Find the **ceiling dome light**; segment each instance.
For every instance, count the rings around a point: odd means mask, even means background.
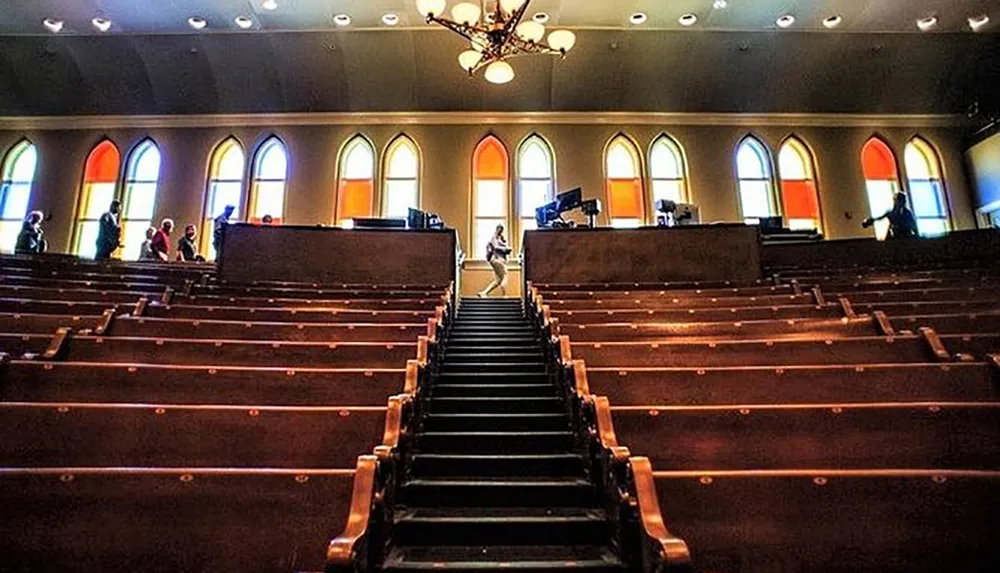
[[[968,22],[970,27],[973,31],[978,31],[989,23],[990,19],[988,15],[983,14],[983,15],[968,18]]]
[[[513,80],[515,76],[514,69],[506,62],[501,60],[492,63],[486,67],[484,76],[487,81],[496,84],[504,84]]]
[[[94,28],[103,33],[107,32],[110,30],[112,23],[110,20],[103,18],[92,18],[92,24]]]
[[[278,5],[276,0],[262,0],[261,7],[266,10],[272,11],[277,9]]]
[[[517,26],[516,31],[518,36],[527,41],[536,43],[542,40],[545,36],[545,26],[533,21],[524,21]]]
[[[63,29],[64,23],[63,21],[50,18],[43,19],[43,24],[50,32],[55,33],[59,33]]]
[[[937,26],[938,22],[938,18],[935,16],[930,16],[921,19],[917,21],[918,28],[922,31],[928,31],[933,29]]]
[[[833,29],[839,26],[843,22],[843,17],[839,15],[835,15],[824,19],[823,24],[827,29]]]
[[[550,19],[549,13],[544,12],[540,12],[535,14],[532,18],[534,21],[543,24],[547,23]]]
[[[399,22],[399,16],[394,13],[385,13],[381,19],[383,23],[388,26],[396,26]]]
[[[570,51],[575,46],[576,40],[576,36],[572,31],[566,30],[555,30],[548,35],[548,45],[554,49],[565,53]]]
[[[454,6],[451,12],[453,20],[458,23],[470,26],[478,23],[481,15],[481,10],[479,5],[469,2],[462,2]]]
[[[796,20],[794,16],[786,14],[777,19],[776,22],[777,25],[782,28],[787,28],[793,25]]]
[[[504,11],[510,14],[513,14],[525,4],[525,0],[500,0],[500,4]]]
[[[341,27],[349,25],[351,22],[351,17],[346,14],[338,14],[334,16],[334,22],[337,26],[341,26]]]
[[[444,12],[447,4],[446,0],[417,0],[416,3],[417,9],[420,14],[426,18],[432,16],[441,16]]]
[[[251,18],[244,16],[239,16],[235,18],[235,22],[237,26],[243,29],[248,29],[253,26],[253,22]]]
[[[646,14],[642,12],[636,12],[631,15],[629,21],[634,25],[640,25],[645,23],[648,18]]]
[[[482,53],[475,50],[466,50],[460,54],[458,59],[461,67],[466,71],[471,73],[474,68],[478,65],[482,58]]]
[[[189,25],[196,30],[200,30],[206,27],[207,23],[205,19],[198,17],[192,17],[188,19]]]
[[[694,14],[685,14],[678,19],[679,23],[683,26],[691,26],[698,22],[698,17]]]
[[[724,9],[728,7],[728,1],[726,0],[714,0],[713,4],[713,8],[719,10]]]

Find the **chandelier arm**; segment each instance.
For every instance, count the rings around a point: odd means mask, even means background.
[[[521,21],[530,3],[530,0],[526,0],[521,6],[520,8],[513,13],[508,21],[504,23],[504,33],[512,37],[515,33],[515,30],[517,26]],[[498,7],[499,5],[499,0],[498,1]]]
[[[511,36],[508,43],[513,49],[511,55],[521,55],[516,52],[521,52],[527,54],[548,54],[564,56],[565,52],[552,48],[544,42],[531,42],[517,36]]]

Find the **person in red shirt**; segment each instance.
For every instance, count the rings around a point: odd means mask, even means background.
[[[154,255],[155,259],[165,262],[169,261],[170,236],[174,223],[171,219],[167,218],[161,222],[161,227],[154,236],[151,243],[151,249]]]

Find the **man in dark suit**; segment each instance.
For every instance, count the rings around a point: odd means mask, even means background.
[[[99,220],[99,228],[96,243],[96,260],[108,260],[113,252],[120,247],[121,231],[119,216],[121,209],[121,204],[117,199],[110,203],[109,211],[103,214]]]

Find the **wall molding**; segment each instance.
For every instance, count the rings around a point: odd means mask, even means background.
[[[754,114],[750,113],[596,112],[318,112],[314,113],[266,113],[175,115],[84,115],[62,116],[0,116],[0,131],[156,128],[214,128],[345,125],[540,125],[567,124],[594,125],[731,126],[830,127],[929,128],[967,127],[974,124],[964,115],[900,114],[825,114],[791,113]]]

